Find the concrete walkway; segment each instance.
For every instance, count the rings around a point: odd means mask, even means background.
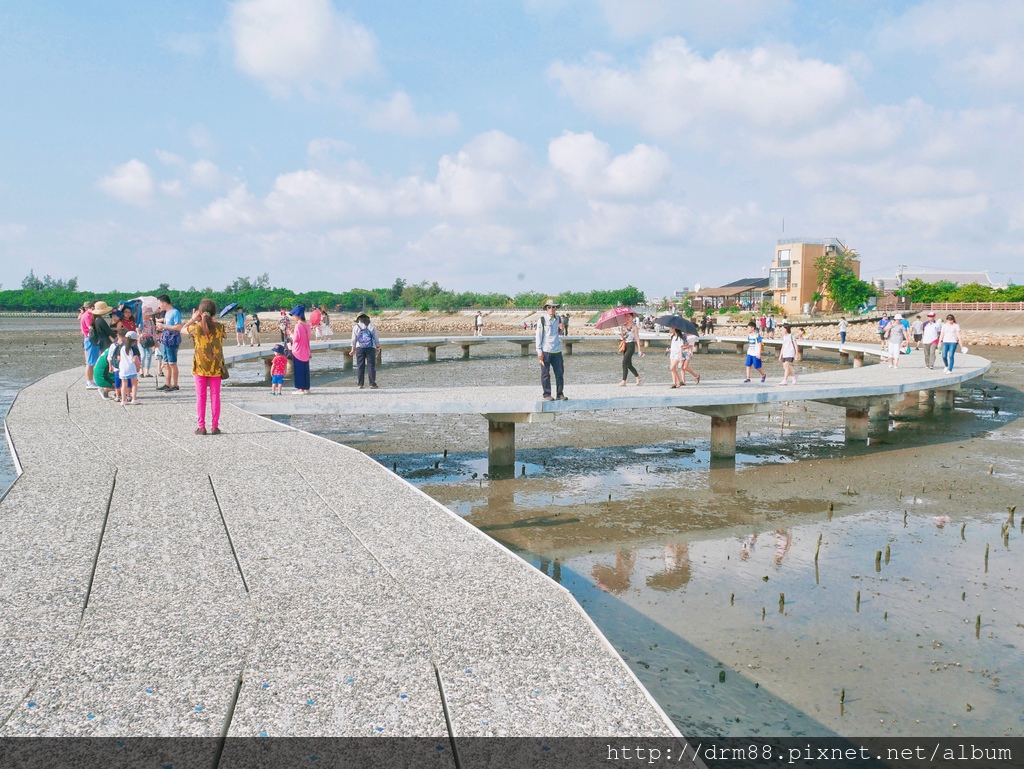
[[[229,391],[228,400],[244,410],[265,415],[332,414],[480,414],[488,420],[490,473],[506,476],[515,461],[515,424],[553,421],[559,413],[658,408],[683,408],[711,417],[711,454],[718,459],[736,456],[737,418],[760,412],[772,404],[793,401],[817,401],[844,408],[847,441],[866,441],[871,421],[888,417],[889,404],[915,391],[935,408],[953,408],[955,392],[966,382],[984,375],[990,367],[989,361],[974,355],[958,354],[954,372],[926,369],[921,351],[903,357],[897,370],[884,365],[863,366],[864,357],[881,355],[878,345],[802,340],[801,350],[834,351],[843,363],[854,363],[832,371],[800,375],[797,383],[778,387],[779,366],[774,366],[772,381],[744,383],[740,377],[671,389],[664,384],[620,387],[615,383],[596,385],[573,385],[570,377],[566,384],[567,401],[542,401],[539,380],[530,384],[472,387],[356,389],[352,387],[315,388],[308,396],[274,397],[265,389],[245,388]],[[745,339],[725,338],[716,342],[744,349]],[[781,340],[767,340],[767,344],[781,344]]]
[[[497,735],[552,736],[639,735],[679,737],[676,729],[566,590],[362,453],[228,406],[221,418],[225,436],[193,436],[195,393],[148,394],[137,409],[101,401],[76,370],[50,376],[20,392],[5,423],[23,472],[0,503],[0,670],[0,736],[427,736],[456,749],[460,738]]]

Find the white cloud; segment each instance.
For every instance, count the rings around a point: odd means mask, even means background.
[[[885,212],[888,218],[903,226],[910,225],[916,228],[915,232],[924,238],[936,238],[946,229],[954,226],[969,225],[989,210],[990,200],[987,195],[980,193],[975,195],[943,199],[937,199],[933,197],[904,199],[890,205]]]
[[[208,189],[216,189],[225,186],[230,180],[213,162],[206,159],[202,159],[190,165],[189,174],[189,181],[193,186]]]
[[[388,213],[389,203],[387,195],[374,187],[343,179],[329,177],[317,171],[303,170],[278,176],[271,191],[264,202],[267,212],[280,227],[293,228],[342,221],[358,216],[380,217]]]
[[[97,184],[100,190],[111,196],[128,204],[138,206],[146,206],[152,202],[155,186],[153,176],[148,166],[138,159],[132,159],[126,163],[115,167],[110,175],[100,179]]]
[[[307,92],[316,84],[333,87],[376,69],[375,36],[366,28],[340,14],[330,0],[236,0],[231,7],[229,20],[237,67],[245,73],[262,81],[273,92],[284,95],[293,85]]]
[[[0,223],[0,242],[9,242],[23,238],[27,231],[26,225],[15,223]]]
[[[671,32],[682,31],[690,34],[696,39],[720,39],[762,26],[765,22],[788,13],[791,8],[790,0],[716,0],[712,3],[705,0],[594,0],[600,7],[606,22],[614,35],[627,38],[651,34],[663,35]]]
[[[828,119],[857,89],[845,68],[815,59],[800,58],[791,48],[757,48],[749,50],[721,50],[709,59],[692,50],[682,38],[667,38],[656,42],[636,68],[618,65],[605,57],[594,57],[581,64],[554,63],[548,72],[569,98],[582,107],[607,120],[634,125],[655,136],[674,137],[693,124],[723,125],[733,122],[765,128],[789,128]]]
[[[751,146],[762,154],[787,158],[823,158],[879,152],[893,147],[904,133],[908,122],[916,118],[921,106],[919,102],[912,100],[902,107],[882,106],[866,109],[859,108],[835,115],[833,119],[808,125],[809,130],[781,136],[765,132],[758,133],[751,140]]]
[[[233,188],[226,197],[214,201],[197,214],[186,216],[183,225],[187,231],[223,231],[232,232],[256,228],[260,223],[260,214],[257,200],[248,190],[243,182]]]
[[[639,143],[628,153],[612,157],[609,145],[599,140],[590,132],[580,134],[566,131],[562,136],[551,141],[548,148],[549,163],[565,177],[574,188],[592,196],[628,197],[649,195],[661,187],[671,171],[672,164],[667,154],[658,148]]]
[[[1024,84],[1024,53],[1019,42],[1024,34],[1024,5],[1018,0],[928,0],[913,7],[882,30],[880,37],[883,46],[891,50],[933,51],[940,56],[941,65],[948,74],[979,84],[999,88]]]
[[[169,197],[180,198],[185,197],[185,191],[184,186],[180,180],[170,180],[172,181],[163,182],[158,185],[161,192]]]
[[[155,152],[157,157],[164,165],[173,166],[185,166],[185,160],[177,154],[158,149]]]
[[[369,126],[380,130],[407,136],[414,136],[450,133],[458,129],[460,123],[454,111],[435,116],[425,116],[417,113],[408,94],[398,90],[390,99],[378,103],[370,108],[366,119]]]
[[[342,140],[326,137],[311,140],[307,146],[307,153],[311,159],[322,161],[328,159],[334,154],[348,152],[352,150],[352,145]]]

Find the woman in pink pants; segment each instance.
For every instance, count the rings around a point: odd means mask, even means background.
[[[192,336],[195,349],[192,368],[197,396],[197,416],[198,426],[194,434],[206,436],[206,412],[207,392],[209,391],[211,410],[211,434],[216,435],[221,433],[219,428],[221,380],[224,374],[223,342],[226,332],[223,324],[217,321],[217,305],[210,299],[204,298],[183,329]]]

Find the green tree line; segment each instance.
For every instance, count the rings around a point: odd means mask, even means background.
[[[975,283],[959,286],[949,281],[941,281],[934,283],[928,283],[918,279],[908,280],[903,290],[899,293],[908,297],[915,303],[954,302],[1024,302],[1024,286],[1012,285],[1002,288],[993,288]]]
[[[255,278],[240,277],[223,289],[204,288],[172,289],[167,283],[145,290],[92,292],[77,290],[77,278],[67,279],[37,278],[30,272],[19,290],[0,290],[0,311],[17,312],[76,312],[85,301],[102,300],[115,308],[119,302],[138,296],[167,294],[176,307],[188,309],[197,306],[201,298],[210,297],[221,307],[233,301],[248,311],[271,311],[302,304],[307,307],[324,306],[331,311],[353,312],[365,309],[371,312],[388,309],[408,309],[449,312],[479,307],[538,308],[548,295],[536,292],[522,292],[512,295],[499,293],[456,292],[442,287],[436,282],[410,285],[398,278],[390,288],[352,289],[342,292],[325,291],[296,292],[285,288],[272,287],[266,273]],[[644,304],[644,293],[631,285],[621,289],[583,292],[564,292],[556,297],[562,305],[569,307],[607,306]]]

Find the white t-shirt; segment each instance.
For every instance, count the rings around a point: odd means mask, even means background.
[[[137,350],[134,345],[126,344],[121,351],[118,369],[119,377],[122,379],[138,375],[138,371],[134,361]]]
[[[781,348],[781,357],[786,358],[795,358],[797,350],[795,339],[791,333],[783,336]]]
[[[758,359],[762,357],[762,339],[760,335],[756,333],[749,333],[747,339],[748,345],[747,354]]]
[[[670,358],[674,360],[682,359],[684,349],[687,345],[687,341],[684,337],[680,337],[676,335],[673,335],[670,347]]]
[[[939,337],[939,324],[934,321],[929,321],[924,324],[922,331],[923,336],[922,341],[925,345],[936,343]]]
[[[954,323],[945,323],[941,326],[940,337],[940,341],[943,343],[954,343],[958,341],[960,330],[959,324]]]

